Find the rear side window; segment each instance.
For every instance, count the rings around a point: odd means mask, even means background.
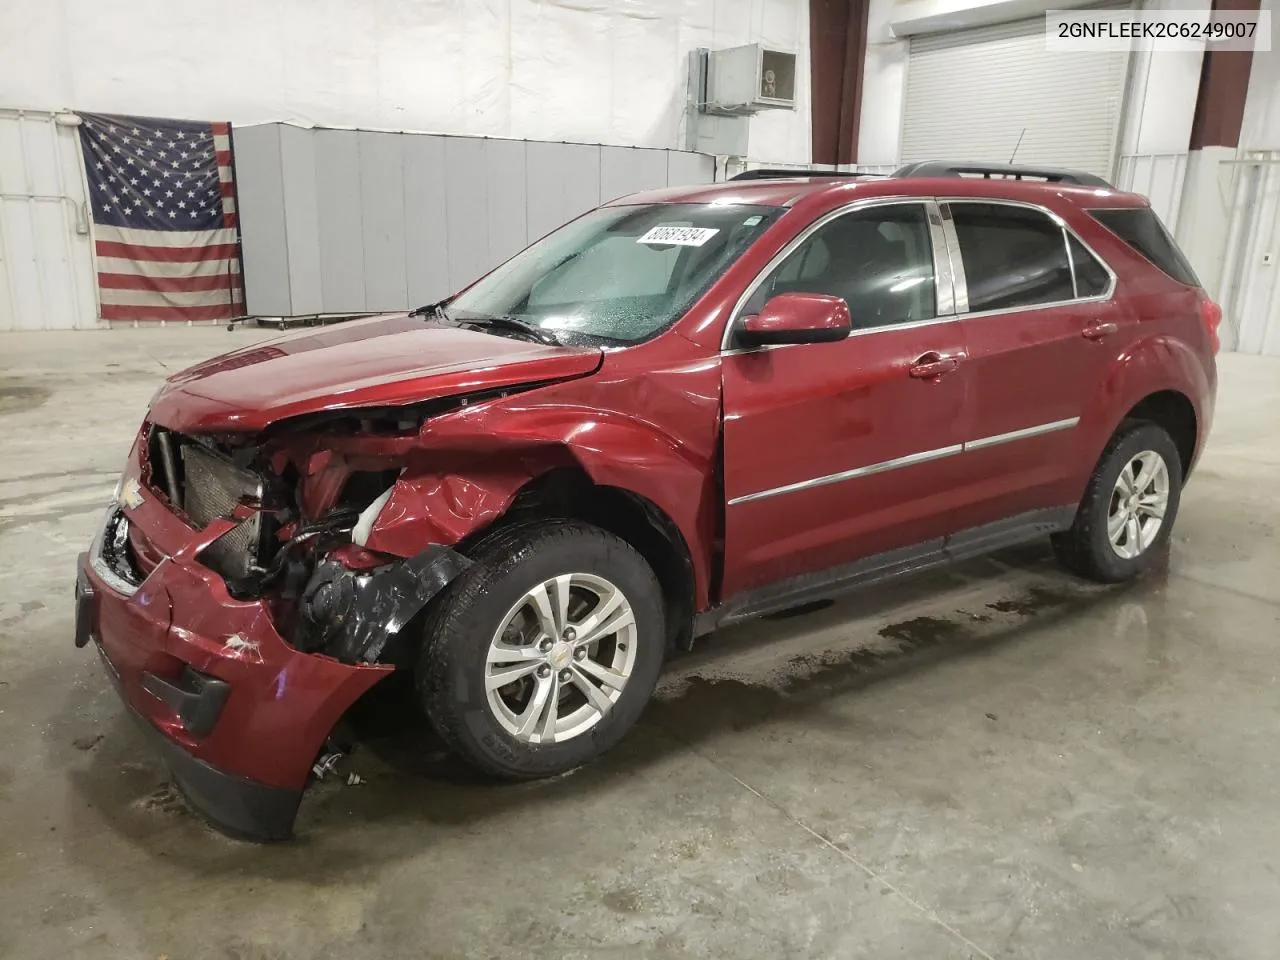
[[[1100,296],[1105,293],[1110,283],[1110,278],[1105,268],[1083,245],[1075,236],[1070,235],[1068,240],[1075,274],[1077,296],[1083,298]]]
[[[971,312],[1014,308],[1073,300],[1075,293],[1063,229],[1042,212],[1013,205],[959,202],[949,205],[960,249],[968,293],[968,305]]]
[[[1173,279],[1188,285],[1199,286],[1199,282],[1191,267],[1155,213],[1148,207],[1116,209],[1096,209],[1090,211],[1091,215],[1149,261]]]

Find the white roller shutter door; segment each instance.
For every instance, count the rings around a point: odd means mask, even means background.
[[[1019,139],[1016,162],[1075,168],[1111,178],[1123,102],[1128,53],[1120,52],[1063,52],[1046,50],[1043,16],[1032,19],[910,39],[902,137],[902,161],[939,160],[1009,162]]]

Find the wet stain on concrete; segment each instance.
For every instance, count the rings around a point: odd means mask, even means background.
[[[954,640],[964,635],[965,631],[963,625],[951,620],[927,616],[923,616],[887,625],[879,631],[879,635],[908,647],[919,647]]]
[[[0,378],[0,415],[12,415],[25,413],[41,406],[47,401],[52,392],[49,388],[29,383],[17,378]]]
[[[1064,606],[1072,599],[1068,595],[1041,587],[1033,586],[1020,596],[1006,599],[987,604],[988,608],[1001,613],[1010,613],[1023,616],[1029,616],[1050,609]]]
[[[1066,616],[1092,605],[1112,591],[1059,590],[1035,585],[1013,597],[990,604],[992,613],[958,609],[948,615],[911,617],[886,624],[878,629],[874,643],[860,642],[852,631],[849,648],[794,656],[784,661],[766,678],[719,676],[713,661],[708,663],[707,675],[693,673],[668,691],[659,693],[646,712],[645,719],[667,734],[686,742],[696,742],[704,731],[745,730],[780,713],[805,706],[929,666],[943,660],[964,655],[1022,637],[1030,624]]]
[[[93,917],[96,912],[95,904],[87,898],[75,893],[63,892],[46,906],[41,917],[42,924],[51,927],[58,927]]]
[[[136,801],[136,806],[142,809],[161,812],[194,819],[198,816],[188,806],[175,786],[167,782],[156,787],[152,792]]]
[[[618,913],[627,914],[639,913],[643,906],[643,898],[639,891],[629,887],[625,887],[605,892],[601,897],[602,904],[608,908]]]

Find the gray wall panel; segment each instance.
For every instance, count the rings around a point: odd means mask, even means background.
[[[527,241],[531,242],[600,203],[600,147],[593,145],[531,141],[526,145]]]
[[[364,259],[360,249],[362,230],[358,135],[355,131],[317,130],[315,134],[317,191],[319,195],[319,230],[323,296],[325,312],[361,311],[366,308],[364,277]]]
[[[562,144],[561,156],[563,165],[560,185],[563,201],[562,213],[564,223],[598,206],[602,200],[601,177],[601,147],[597,145],[570,144]]]
[[[323,312],[318,210],[319,202],[316,183],[314,131],[281,124],[279,128],[280,146],[280,162],[285,202],[284,212],[287,246],[291,311],[293,315]]]
[[[282,188],[279,131],[276,125],[236,128],[235,139],[237,188],[243,248],[246,312],[257,315],[280,316],[291,314],[290,289],[291,272],[287,254],[287,235],[285,221],[285,195]]]
[[[361,131],[358,135],[361,215],[364,269],[365,301],[370,308],[382,310],[407,309],[409,305],[406,278],[405,247],[405,217],[402,160],[402,145],[405,135]]]
[[[675,184],[710,182],[714,176],[713,158],[668,150],[382,132],[303,129],[281,124],[237,128],[235,137],[244,241],[248,310],[265,316],[399,309],[437,300],[462,288],[534,240],[605,201],[630,193]]]
[[[678,186],[709,183],[714,180],[715,166],[715,158],[708,155],[669,150],[667,152],[667,185]]]
[[[549,142],[530,142],[526,148],[526,240],[532,242],[565,221],[562,215],[563,199],[560,187],[561,167],[559,156],[563,145]]]
[[[487,188],[486,189],[489,241],[490,266],[498,265],[527,246],[526,209],[526,142],[520,141],[490,139],[485,142]]]
[[[667,151],[658,149],[633,148],[601,146],[600,195],[603,203],[631,193],[667,186]]]
[[[490,254],[488,229],[487,176],[485,160],[485,141],[477,138],[446,137],[444,147],[446,186],[446,220],[447,254],[450,290],[457,291],[482,275],[493,265]]]
[[[444,156],[445,138],[435,136],[407,135],[402,138],[403,166],[403,191],[405,203],[405,251],[408,299],[415,306],[439,300],[451,293],[448,270],[445,161]]]

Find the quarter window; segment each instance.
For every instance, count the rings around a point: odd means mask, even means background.
[[[959,244],[967,287],[968,307],[971,312],[1013,308],[1072,300],[1075,296],[1063,228],[1040,211],[1010,205],[965,202],[950,204],[950,211]]]
[[[788,292],[817,293],[840,297],[848,304],[854,329],[879,327],[936,318],[936,297],[932,245],[926,209],[921,203],[877,206],[840,216],[818,229],[773,270],[748,301],[743,315],[756,314],[772,296]]]
[[[1149,261],[1176,281],[1192,286],[1198,286],[1199,282],[1190,265],[1167,230],[1150,207],[1119,209],[1103,209],[1091,211],[1093,216]]]
[[[1083,245],[1076,237],[1069,235],[1069,244],[1075,275],[1077,296],[1083,298],[1101,296],[1106,292],[1110,282],[1110,278],[1105,268]]]

